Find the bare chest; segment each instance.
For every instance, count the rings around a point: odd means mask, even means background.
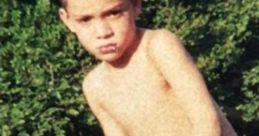
[[[172,98],[173,93],[170,86],[159,72],[144,56],[140,56],[135,63],[128,66],[128,68],[113,75],[112,78],[106,78],[102,80],[101,84],[102,88],[99,92],[99,96],[102,108],[113,118],[120,122],[120,124],[136,129],[140,127],[139,131],[143,131],[144,134],[148,128],[156,127],[158,119],[162,123],[167,123],[167,122],[176,123],[178,120],[173,120],[178,118],[183,115],[183,113]],[[174,127],[171,126],[170,129]],[[170,123],[168,124],[170,127]]]
[[[144,70],[142,72],[142,68],[139,67],[139,69],[128,71],[121,75],[116,76],[114,79],[109,80],[104,83],[105,89],[103,89],[103,93],[100,95],[103,95],[102,100],[103,106],[107,108],[113,114],[119,117],[130,119],[136,119],[141,118],[150,112],[155,105],[163,102],[166,98],[167,85],[165,81],[158,75],[150,71]]]
[[[150,63],[144,56],[139,56],[134,62],[130,64],[125,68],[116,72],[111,74],[111,76],[103,77],[101,84],[102,88],[99,94],[101,99],[100,100],[104,107],[117,116],[121,116],[129,118],[139,118],[139,113],[147,113],[146,109],[148,109],[157,103],[161,102],[165,98],[166,94],[167,85],[165,81],[162,77]]]

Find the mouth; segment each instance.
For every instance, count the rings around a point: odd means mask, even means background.
[[[99,47],[98,48],[99,51],[104,54],[117,52],[117,48],[118,49],[116,45],[117,44],[112,44],[114,43],[110,44],[106,44]]]

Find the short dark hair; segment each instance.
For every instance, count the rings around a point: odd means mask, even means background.
[[[60,7],[65,8],[67,7],[67,0],[58,0],[59,4]],[[136,4],[136,1],[138,0],[129,0],[134,4]]]
[[[67,7],[67,0],[58,0],[59,4],[60,7],[65,8]]]

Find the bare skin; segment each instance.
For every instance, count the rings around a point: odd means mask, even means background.
[[[102,61],[98,66],[87,75],[83,83],[83,91],[92,110],[101,124],[104,131],[105,136],[236,136],[235,132],[215,104],[208,91],[201,75],[194,64],[190,56],[186,51],[177,37],[169,31],[163,30],[148,30],[138,28],[135,24],[135,19],[140,12],[141,6],[141,0],[98,0],[98,5],[95,0],[67,0],[67,5],[66,9],[60,7],[59,14],[62,20],[67,26],[77,37],[86,50]]]
[[[215,115],[214,106],[201,78],[191,59],[185,51],[177,39],[167,32],[161,31],[148,31],[143,34],[142,40],[138,46],[129,51],[128,56],[121,61],[125,62],[116,68],[107,67],[107,63],[103,62],[90,73],[83,83],[85,95],[94,112],[101,124],[107,136],[157,136],[179,136],[202,135],[207,136],[210,130],[215,132],[210,134],[225,136],[236,136],[235,132],[228,123],[224,116]],[[167,49],[169,50],[157,49],[157,53],[166,55],[156,59],[162,59],[169,60],[165,57],[170,57],[170,61],[160,62],[167,67],[174,66],[168,74],[172,77],[166,77],[163,72],[163,68],[157,64],[151,49],[162,48],[161,46],[171,46],[175,50]],[[165,36],[173,39],[171,45],[162,45],[162,43],[167,44],[164,38],[158,36]],[[202,130],[202,127],[205,127],[203,132],[198,133],[197,129]],[[172,51],[172,56],[166,56],[170,51]],[[180,72],[188,73],[186,77]],[[203,124],[207,120],[212,123]],[[200,119],[195,123],[195,118]],[[156,36],[156,41],[152,40]],[[220,128],[219,125],[225,126]]]

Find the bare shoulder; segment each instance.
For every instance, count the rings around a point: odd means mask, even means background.
[[[173,33],[168,30],[164,29],[158,29],[160,30],[155,30],[151,31],[149,45],[146,46],[147,51],[151,58],[155,58],[154,57],[159,59],[160,58],[170,57],[170,59],[187,59],[191,60],[191,56],[188,53],[183,45],[182,41],[180,39],[177,35]],[[174,57],[171,56],[172,54]],[[173,61],[174,60],[170,61],[173,62]],[[169,54],[170,56],[168,56]]]
[[[155,30],[151,30],[151,37],[152,43],[166,44],[166,43],[168,44],[169,43],[182,44],[180,39],[176,36],[176,34],[168,30],[164,29],[159,29]]]
[[[153,35],[156,36],[157,39],[153,39],[161,42],[164,42],[168,40],[171,41],[178,41],[179,43],[179,39],[176,35],[176,34],[166,29],[155,29],[157,30],[152,30]]]

